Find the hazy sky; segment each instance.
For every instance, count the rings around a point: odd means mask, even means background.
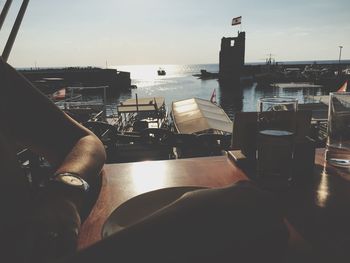
[[[271,52],[276,61],[309,60],[328,60],[339,59],[339,45],[343,46],[342,59],[350,59],[350,0],[296,0],[292,1],[276,0],[163,0],[62,0],[58,1],[48,0],[30,0],[28,8],[8,62],[17,67],[40,66],[73,66],[82,65],[105,66],[107,61],[108,65],[153,64],[181,64],[218,63],[221,37],[236,36],[238,30],[246,30],[246,62],[262,62]],[[14,0],[5,23],[0,33],[0,46],[2,51],[22,0]],[[237,16],[242,16],[242,26],[231,26],[231,19]],[[1,10],[6,0],[0,0]]]

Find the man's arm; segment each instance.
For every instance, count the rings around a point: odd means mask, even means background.
[[[70,172],[78,174],[87,181],[90,182],[92,178],[98,175],[104,163],[106,157],[104,148],[101,142],[94,134],[84,127],[79,124],[64,113],[51,101],[34,87],[31,83],[15,70],[7,64],[1,61],[1,94],[2,99],[5,104],[6,117],[13,135],[22,145],[45,157],[54,167],[59,172]]]
[[[58,108],[55,104],[39,91],[25,78],[0,58],[0,85],[1,93],[0,111],[11,135],[20,145],[28,148],[39,155],[46,158],[57,173],[71,172],[78,175],[90,184],[90,188],[96,188],[100,172],[105,161],[106,156],[103,144],[94,134],[72,119]],[[24,219],[28,228],[22,231],[23,237],[19,238],[19,247],[28,262],[47,262],[53,258],[57,258],[74,252],[76,248],[77,236],[80,227],[82,211],[86,215],[86,201],[92,197],[74,189],[68,189],[54,188],[45,192],[32,201],[32,205],[29,209],[28,218]]]

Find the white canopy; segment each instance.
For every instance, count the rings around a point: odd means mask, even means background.
[[[139,112],[143,112],[156,111],[164,105],[165,101],[164,97],[156,97],[152,98],[144,98],[132,99],[128,99],[120,103],[117,107],[117,109],[118,113]]]
[[[220,133],[224,132],[228,133],[232,133],[233,128],[233,124],[232,122],[222,108],[211,102],[210,101],[196,98],[191,99],[183,100],[172,103],[172,113],[176,129],[180,133],[190,134],[195,133]]]

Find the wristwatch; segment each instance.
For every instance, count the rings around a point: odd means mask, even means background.
[[[77,174],[69,172],[65,172],[63,173],[58,173],[51,177],[48,182],[48,186],[66,190],[75,191],[83,193],[87,193],[89,190],[89,184]]]

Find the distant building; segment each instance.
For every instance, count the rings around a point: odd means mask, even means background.
[[[244,66],[245,60],[245,32],[238,32],[238,37],[227,37],[229,38],[223,37],[221,40],[221,48],[219,56],[219,70],[220,80],[238,80],[242,72]]]

